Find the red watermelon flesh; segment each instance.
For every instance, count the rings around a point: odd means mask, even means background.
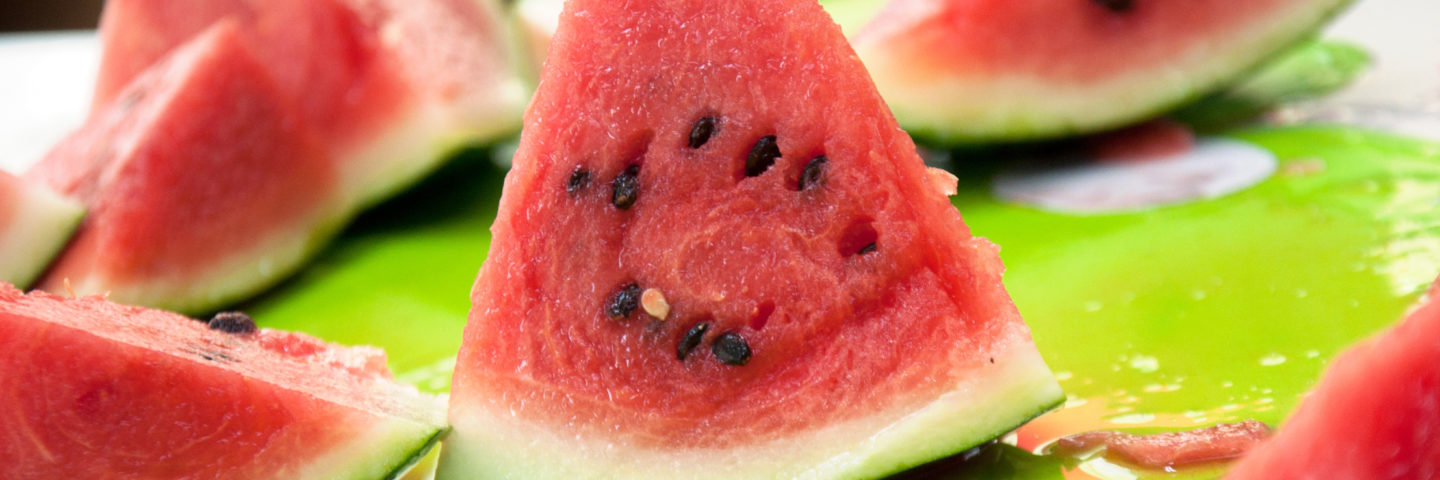
[[[1307,35],[1349,1],[1345,0],[1260,0],[1241,2],[1190,0],[892,0],[852,39],[881,91],[906,128],[940,140],[955,141],[1013,140],[1089,132],[1140,120],[1221,86]]]
[[[1435,302],[1440,286],[1432,286],[1423,302],[1392,330],[1350,348],[1332,361],[1320,381],[1291,416],[1281,426],[1275,436],[1244,456],[1227,477],[1232,480],[1255,479],[1359,479],[1372,480],[1429,479],[1440,478],[1440,362],[1440,303]]]
[[[1000,282],[1002,268],[995,245],[971,235],[931,174],[888,111],[837,27],[814,2],[729,2],[573,0],[566,5],[500,203],[491,249],[472,292],[472,310],[454,376],[450,417],[457,430],[442,455],[439,478],[657,477],[676,478],[866,477],[888,473],[976,445],[1004,433],[1061,401],[1061,393]]]
[[[344,151],[368,142],[368,136],[396,129],[396,122],[416,121],[412,115],[438,115],[466,134],[489,138],[512,129],[524,92],[516,77],[508,32],[490,2],[467,0],[224,0],[217,2],[178,2],[174,0],[114,0],[107,3],[100,29],[104,49],[95,98],[95,108],[103,108],[141,71],[222,18],[239,22],[246,38],[274,72],[282,89],[296,97],[308,119],[335,148]]]
[[[34,280],[68,241],[84,213],[81,206],[41,186],[27,182],[4,171],[0,171],[0,282],[25,285]]]
[[[379,349],[331,345],[300,334],[266,330],[239,334],[210,330],[205,323],[170,313],[114,304],[97,297],[65,298],[42,293],[26,294],[0,283],[0,392],[0,458],[8,459],[1,478],[232,479],[280,479],[303,478],[365,479],[394,478],[443,436],[442,401],[390,380]]]
[[[54,292],[111,292],[122,301],[194,311],[221,304],[279,278],[313,247],[315,229],[334,229],[338,208],[333,200],[340,188],[337,168],[321,146],[321,142],[243,40],[235,22],[221,22],[132,83],[112,107],[93,114],[86,126],[67,138],[27,175],[80,199],[92,209],[76,238],[42,281],[41,287]]]

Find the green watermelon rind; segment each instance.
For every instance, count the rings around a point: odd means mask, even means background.
[[[856,479],[878,478],[973,448],[1007,433],[1063,403],[1064,393],[1026,334],[994,347],[997,371],[987,370],[967,379],[928,404],[907,413],[885,412],[875,418],[827,426],[764,444],[722,449],[663,450],[626,444],[617,439],[583,438],[579,432],[550,428],[517,418],[508,411],[492,412],[483,404],[459,405],[452,399],[450,420],[456,431],[446,443],[435,479],[442,480],[481,478],[549,479],[602,478],[730,479],[751,478]]]
[[[1120,127],[1157,116],[1203,99],[1208,95],[1242,82],[1288,52],[1316,39],[1319,29],[1345,10],[1354,0],[1329,0],[1331,4],[1318,10],[1314,18],[1279,32],[1271,31],[1267,39],[1256,43],[1275,45],[1271,50],[1247,62],[1235,62],[1215,71],[1232,73],[1190,86],[1177,88],[1182,92],[1166,96],[1170,99],[1119,115],[1113,114],[1113,109],[1098,109],[1093,111],[1106,114],[1106,118],[1067,121],[1051,119],[1044,121],[1050,125],[1035,126],[1031,120],[1038,117],[1028,114],[1022,119],[993,123],[988,121],[945,113],[936,115],[935,110],[950,107],[945,101],[931,101],[913,105],[887,98],[887,103],[902,127],[918,141],[929,145],[955,147],[991,143],[1005,143],[1044,140],[1097,132]],[[873,74],[884,66],[872,67],[863,47],[857,44],[857,48],[882,90],[882,95],[886,92],[884,76]],[[968,125],[963,129],[954,129],[954,125]]]
[[[40,276],[51,260],[59,254],[80,225],[86,211],[80,204],[41,187],[22,187],[25,191],[19,193],[23,198],[8,225],[0,225],[0,282],[10,283],[21,288],[29,286]]]
[[[374,434],[352,437],[348,448],[339,448],[331,451],[314,462],[293,472],[295,478],[322,478],[342,480],[393,480],[401,478],[421,459],[440,443],[449,431],[449,427],[425,424],[405,419],[395,418],[373,429]]]
[[[401,478],[417,464],[436,447],[451,432],[448,426],[438,430],[408,456],[395,465],[390,470],[388,474],[381,478],[385,480],[397,480]]]

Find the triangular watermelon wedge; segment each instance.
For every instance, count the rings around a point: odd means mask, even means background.
[[[443,419],[444,401],[392,380],[379,349],[331,345],[302,334],[256,329],[252,319],[230,311],[205,323],[167,312],[115,304],[98,297],[67,298],[38,292],[27,295],[7,284],[0,284],[0,456],[7,462],[1,477],[8,479],[285,479],[369,480],[398,478],[449,431]]]
[[[4,171],[0,171],[0,281],[20,285],[27,285],[37,277],[68,241],[79,224],[84,211],[80,205],[38,185],[33,185]]]
[[[1062,394],[1002,285],[997,247],[971,234],[948,200],[956,178],[925,167],[908,136],[901,131],[834,22],[812,1],[573,0],[566,5],[502,195],[491,248],[472,293],[472,312],[454,374],[450,415],[455,433],[443,452],[438,478],[865,478],[895,472],[996,438],[1061,402]]]

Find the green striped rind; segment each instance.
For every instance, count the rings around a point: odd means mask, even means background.
[[[488,406],[485,399],[451,399],[451,421],[456,429],[442,453],[436,480],[491,479],[582,479],[623,478],[709,479],[863,479],[880,477],[963,451],[1002,435],[1063,402],[1063,392],[1021,326],[996,346],[995,364],[979,369],[927,405],[906,411],[884,411],[838,424],[825,425],[781,439],[730,448],[664,448],[629,444],[626,438],[585,437],[563,426],[551,427],[513,416],[508,409],[497,411]],[[524,392],[487,392],[488,395],[524,395]]]
[[[84,215],[84,208],[77,203],[41,187],[23,185],[16,181],[22,191],[16,193],[15,206],[8,223],[0,226],[0,282],[8,283],[24,288],[33,282],[67,243],[75,231]]]

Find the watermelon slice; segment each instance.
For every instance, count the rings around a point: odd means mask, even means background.
[[[730,2],[574,0],[566,4],[500,203],[490,252],[472,292],[472,309],[454,374],[450,418],[456,430],[443,452],[437,478],[857,478],[883,475],[963,450],[1001,435],[1061,402],[1062,394],[1001,284],[996,246],[971,234],[947,199],[956,178],[924,167],[910,139],[896,124],[837,27],[815,2],[742,0]]]
[[[1440,477],[1440,363],[1440,304],[1435,301],[1440,292],[1440,284],[1435,284],[1402,323],[1387,332],[1355,346],[1335,358],[1318,385],[1272,438],[1247,454],[1226,478],[1233,480],[1258,479],[1430,479]]]
[[[0,283],[0,388],[4,405],[0,418],[0,458],[6,458],[5,478],[54,478],[365,479],[396,478],[437,443],[447,430],[443,418],[444,401],[389,379],[382,352],[374,348],[333,346],[301,334],[255,329],[253,321],[240,314],[221,314],[207,324],[166,312],[113,304],[99,297],[65,298],[43,293],[26,294]]]
[[[1141,120],[1208,93],[1299,41],[1347,4],[1348,0],[1262,0],[1236,3],[1193,0],[893,0],[851,39],[878,86],[903,126],[918,136],[949,143],[1046,138],[1101,130]]]
[[[516,128],[525,91],[513,74],[505,33],[488,4],[461,0],[392,1],[382,0],[285,0],[225,3],[118,0],[108,3],[102,33],[106,48],[95,109],[84,127],[61,144],[27,174],[83,201],[96,213],[41,287],[62,292],[67,280],[75,293],[110,293],[116,300],[189,312],[207,311],[251,295],[284,277],[354,214],[430,171],[461,141],[490,139]]]
[[[122,101],[93,115],[84,127],[65,140],[27,174],[93,206],[75,239],[40,284],[51,292],[110,293],[119,301],[199,312],[229,301],[276,280],[300,261],[323,235],[334,230],[344,209],[332,199],[341,195],[342,178],[318,138],[245,43],[235,22],[222,22],[133,83]]]
[[[80,205],[42,187],[30,184],[4,171],[0,171],[0,282],[25,285],[34,280],[68,241],[79,223],[84,211]]]

